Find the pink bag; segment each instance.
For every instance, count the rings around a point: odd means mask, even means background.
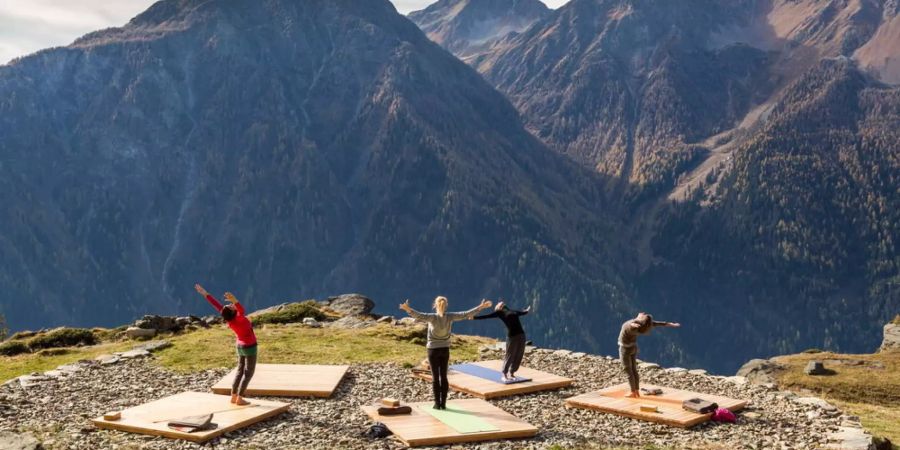
[[[730,410],[723,408],[719,408],[712,414],[711,420],[717,422],[736,423],[736,416]]]

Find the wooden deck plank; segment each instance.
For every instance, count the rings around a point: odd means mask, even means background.
[[[379,416],[375,406],[362,406],[363,411],[373,420],[384,423],[392,432],[408,446],[445,445],[460,443],[531,437],[537,434],[537,428],[521,420],[481,399],[450,400],[447,407],[458,407],[475,414],[486,422],[497,427],[498,431],[461,434],[421,409],[433,406],[431,402],[412,403],[412,413],[408,415],[388,416]]]
[[[658,396],[645,396],[635,399],[624,397],[630,390],[626,383],[570,398],[566,401],[566,405],[570,407],[585,408],[668,425],[676,427],[687,428],[708,421],[713,414],[698,414],[682,409],[682,401],[695,397],[714,402],[722,408],[726,408],[734,412],[744,409],[749,402],[745,400],[737,400],[718,395],[699,393],[645,384],[641,386],[652,389],[658,388],[663,390],[663,394]],[[640,404],[655,405],[660,412],[650,412],[640,411]]]
[[[525,367],[521,367],[516,375],[531,379],[531,381],[512,384],[506,384],[495,382],[482,378],[452,370],[448,371],[448,380],[451,388],[483,399],[488,399],[561,388],[572,385],[573,379],[567,378]],[[500,371],[503,363],[499,360],[490,360],[470,363],[495,370]],[[431,382],[431,374],[418,374],[414,376]]]
[[[237,406],[230,403],[230,397],[206,393],[192,392],[185,392],[121,411],[121,420],[107,421],[101,416],[92,420],[95,426],[102,429],[107,429],[179,439],[200,443],[208,441],[231,431],[246,427],[283,413],[290,408],[290,404],[253,399],[249,406]],[[182,432],[168,428],[167,422],[188,416],[203,415],[213,413],[213,422],[219,426],[215,429],[193,433]]]
[[[331,396],[346,374],[350,366],[345,365],[300,365],[278,364],[258,364],[254,376],[251,380],[246,393],[247,396],[316,397],[326,398]],[[235,368],[217,383],[211,390],[217,394],[230,394],[232,382],[236,372]]]

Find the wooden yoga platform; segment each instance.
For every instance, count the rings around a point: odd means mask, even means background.
[[[342,380],[350,367],[346,365],[297,365],[275,364],[258,364],[255,373],[248,386],[246,393],[247,397],[262,396],[299,397],[330,397]],[[213,393],[226,395],[231,393],[232,383],[236,372],[235,368],[212,388]]]
[[[448,372],[449,386],[455,390],[462,392],[484,399],[488,399],[560,388],[569,386],[573,383],[572,379],[524,367],[520,368],[516,375],[531,379],[531,381],[511,384],[506,384],[495,382],[475,376],[454,371],[452,367]],[[499,360],[491,360],[469,363],[501,372],[503,362]],[[415,373],[414,376],[430,381],[432,378],[430,373]]]
[[[749,402],[745,400],[736,400],[725,397],[645,384],[640,386],[650,389],[657,388],[663,391],[663,395],[649,396],[642,396],[636,399],[623,397],[630,391],[628,383],[618,385],[570,398],[566,402],[566,407],[573,407],[597,410],[641,420],[649,421],[682,428],[687,428],[710,420],[712,414],[699,414],[682,409],[682,401],[694,398],[699,398],[717,403],[720,408],[726,408],[734,412],[744,409]],[[641,405],[656,406],[659,412],[641,411]]]
[[[526,438],[536,436],[538,429],[481,399],[448,400],[446,411],[461,411],[472,415],[475,420],[495,429],[488,431],[460,432],[428,413],[432,406],[432,402],[411,403],[412,413],[407,415],[384,416],[378,415],[376,406],[362,406],[363,411],[374,421],[382,422],[402,441],[409,447],[448,445],[457,443],[476,442],[501,439]]]
[[[121,411],[121,419],[114,421],[106,421],[102,416],[91,420],[97,428],[116,430],[164,437],[202,443],[234,430],[243,428],[280,414],[288,410],[291,404],[252,399],[251,405],[241,406],[230,404],[230,397],[207,393],[185,392]],[[213,413],[212,423],[217,424],[215,429],[190,433],[168,428],[168,422],[188,416],[193,416]]]

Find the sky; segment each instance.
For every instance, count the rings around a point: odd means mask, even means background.
[[[149,7],[156,0],[0,0],[0,66],[17,57],[26,55],[44,48],[67,45],[86,33],[105,28],[124,25],[133,17]],[[422,9],[435,0],[391,0],[400,12],[405,14],[411,11]],[[552,8],[557,8],[568,0],[542,0]]]

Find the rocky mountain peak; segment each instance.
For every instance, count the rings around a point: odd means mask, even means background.
[[[539,0],[440,0],[423,10],[410,13],[409,17],[434,41],[461,57],[467,57],[487,47],[491,41],[505,36],[511,33],[521,32],[537,21],[551,14],[551,10]]]

